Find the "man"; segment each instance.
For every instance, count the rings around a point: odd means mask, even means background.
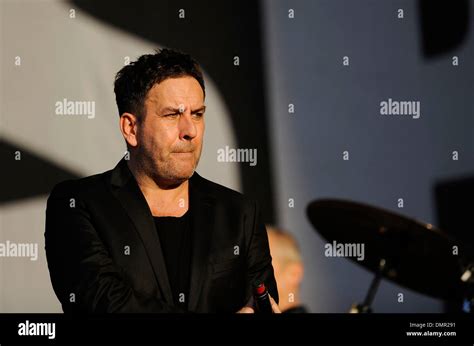
[[[302,305],[300,298],[300,288],[304,273],[304,267],[299,247],[294,237],[289,233],[275,227],[267,226],[268,237],[275,275],[278,286],[279,296],[279,307],[283,313],[305,313],[309,311]]]
[[[120,118],[120,129],[125,140],[129,154],[110,171],[75,181],[67,181],[57,185],[48,199],[45,236],[48,265],[54,290],[65,312],[252,312],[252,286],[262,281],[269,289],[274,312],[278,312],[278,294],[264,225],[260,222],[258,205],[238,193],[203,178],[195,172],[201,153],[204,130],[205,90],[203,76],[198,64],[188,55],[164,48],[155,54],[143,56],[118,72],[115,82],[115,92]]]

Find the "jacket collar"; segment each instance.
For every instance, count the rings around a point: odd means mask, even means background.
[[[119,201],[131,220],[142,241],[154,271],[162,296],[167,303],[172,304],[173,302],[171,289],[159,238],[151,212],[145,198],[127,164],[123,158],[111,172],[110,182],[112,192]],[[190,292],[188,303],[188,309],[193,312],[197,307],[203,284],[203,280],[207,274],[210,245],[214,223],[215,207],[215,198],[206,187],[206,181],[196,171],[189,181],[189,203],[192,231],[192,246]]]

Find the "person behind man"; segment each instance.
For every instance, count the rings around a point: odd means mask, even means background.
[[[265,228],[261,221],[257,203],[234,191],[205,179],[195,172],[201,154],[205,123],[205,85],[200,67],[190,55],[168,49],[164,49],[153,54],[144,55],[119,71],[116,76],[114,89],[119,112],[119,126],[129,151],[115,168],[104,173],[73,181],[62,182],[53,189],[47,203],[45,235],[45,249],[53,288],[65,312],[252,312],[252,289],[254,284],[262,282],[269,288],[274,312],[278,312],[278,295]]]
[[[266,225],[267,230],[273,266],[278,287],[279,295],[279,307],[283,313],[305,313],[309,311],[301,304],[300,295],[300,288],[304,273],[304,267],[301,255],[300,249],[294,237],[289,233],[281,229]]]

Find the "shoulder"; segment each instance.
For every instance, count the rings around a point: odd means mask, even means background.
[[[74,179],[63,181],[55,185],[51,191],[49,199],[58,198],[75,197],[84,197],[88,195],[92,195],[97,193],[101,189],[105,186],[105,182],[111,171],[106,171],[106,172],[85,177],[78,179]]]
[[[214,198],[220,203],[226,204],[235,207],[247,208],[254,209],[256,206],[256,201],[247,197],[243,194],[239,192],[217,183],[207,179],[195,172],[193,176],[190,181],[192,186],[198,191]]]

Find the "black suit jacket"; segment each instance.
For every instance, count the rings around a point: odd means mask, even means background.
[[[50,275],[54,290],[65,312],[181,312],[173,304],[171,290],[159,239],[149,207],[125,160],[121,160],[113,170],[100,174],[73,181],[67,181],[56,185],[48,199],[46,214],[45,247]],[[263,281],[268,287],[271,295],[278,302],[277,288],[272,268],[267,236],[264,225],[260,222],[258,205],[254,202],[246,199],[239,193],[205,179],[195,173],[189,181],[189,203],[193,236],[190,287],[188,306],[190,312],[235,312],[244,306],[251,296],[252,282]]]

